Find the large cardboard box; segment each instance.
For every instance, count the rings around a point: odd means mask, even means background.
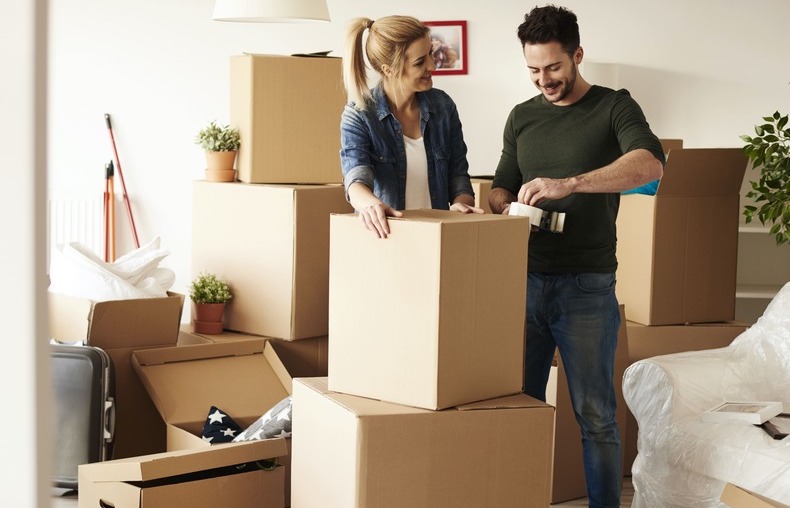
[[[184,300],[184,295],[172,293],[169,297],[96,302],[88,299],[49,293],[48,304],[50,337],[62,342],[83,341],[90,345],[104,349],[111,358],[115,375],[115,427],[113,452],[115,459],[161,452],[165,450],[165,426],[131,365],[131,352],[136,349],[173,346],[177,343]]]
[[[720,497],[721,502],[732,508],[790,508],[790,506],[771,499],[730,483],[727,483]]]
[[[748,328],[747,324],[733,321],[728,322],[688,325],[666,326],[647,326],[628,320],[627,325],[628,355],[628,365],[640,360],[651,357],[687,351],[694,351],[727,347],[734,339]],[[638,426],[633,414],[627,409],[625,436],[623,448],[624,454],[624,472],[629,475],[637,454]]]
[[[549,503],[551,450],[554,408],[522,394],[440,411],[431,411],[328,391],[327,378],[302,378],[294,381],[293,485],[292,492],[293,506],[303,508],[334,506],[348,508],[376,507],[380,508],[491,507],[547,507]]]
[[[345,199],[343,188],[339,185],[260,185],[237,183],[232,184],[196,181],[193,187],[192,269],[195,275],[204,270],[212,271],[228,281],[234,296],[225,308],[225,328],[234,331],[290,340],[328,335],[329,219],[330,213],[346,213],[354,211]]]
[[[618,250],[617,290],[618,300],[626,305],[630,320],[647,325],[663,325],[734,320],[740,189],[747,163],[746,156],[737,148],[719,149],[671,149],[656,196],[636,194],[622,196],[617,220]]]
[[[276,459],[287,454],[285,440],[281,438],[250,443],[229,443],[207,449],[183,450],[90,464],[79,466],[79,508],[111,507],[116,508],[169,508],[187,505],[191,508],[214,508],[227,506],[237,508],[282,508],[284,504],[284,467],[266,470],[255,467],[257,461]]]
[[[546,393],[547,402],[556,407],[555,422],[551,503],[558,503],[587,496],[586,479],[584,469],[581,433],[573,411],[563,363],[557,353],[556,366],[552,366]],[[625,309],[621,303],[620,308],[621,325],[618,331],[617,345],[615,353],[614,380],[617,405],[616,416],[622,442],[625,438],[627,408],[622,392],[622,380],[625,369],[628,365],[628,343]]]
[[[475,177],[471,178],[471,182],[475,196],[475,206],[483,209],[485,213],[489,214],[492,213],[489,203],[489,195],[491,191],[493,179],[493,176],[489,177]]]
[[[389,220],[391,234],[385,239],[379,239],[360,226],[359,219],[353,214],[331,216],[330,263],[329,384],[330,390],[428,409],[439,409],[520,392],[523,384],[524,321],[525,314],[527,249],[529,223],[527,218],[485,214],[467,214],[438,210],[406,210],[402,218]]]
[[[340,120],[347,98],[342,80],[341,59],[333,57],[306,57],[275,55],[246,55],[230,57],[230,124],[240,130],[241,144],[237,159],[238,179],[250,183],[303,183],[318,184],[343,182],[339,156],[340,148]]]
[[[212,447],[200,436],[211,406],[215,406],[230,416],[243,428],[247,428],[273,406],[291,394],[291,378],[278,356],[264,339],[182,346],[134,351],[133,364],[166,424],[168,451]],[[290,457],[286,456],[280,461],[285,467],[286,499],[290,483]]]

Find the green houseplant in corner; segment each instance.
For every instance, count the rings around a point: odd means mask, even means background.
[[[206,179],[212,181],[235,181],[234,165],[237,152],[240,146],[240,135],[239,130],[228,125],[220,125],[212,120],[206,127],[200,130],[195,139],[195,143],[205,150],[206,156]]]
[[[232,297],[229,285],[215,274],[208,272],[201,272],[191,283],[189,290],[189,296],[192,301],[193,319],[193,329],[195,333],[218,334],[223,333],[223,317],[226,304]]]
[[[745,195],[754,201],[754,205],[746,205],[744,209],[745,222],[749,223],[756,216],[763,225],[770,224],[770,234],[774,235],[777,245],[790,242],[790,127],[788,127],[788,115],[783,116],[777,111],[771,116],[763,118],[764,123],[754,127],[756,136],[741,135],[741,139],[747,144],[743,148],[744,153],[752,163],[753,167],[760,170],[759,180],[750,182],[752,189]]]

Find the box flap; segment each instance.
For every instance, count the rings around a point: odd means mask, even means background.
[[[742,152],[740,148],[697,148],[693,149],[674,149],[669,153],[662,177],[656,194],[658,196],[738,196],[740,191],[747,164],[747,158]]]
[[[182,450],[161,453],[80,465],[79,470],[80,477],[93,481],[146,481],[170,477],[178,475],[260,460],[287,456],[287,445],[284,438],[275,438],[266,440],[220,444],[205,448]]]
[[[48,294],[51,337],[61,341],[82,341],[87,340],[88,344],[108,350],[117,348],[154,346],[176,344],[178,337],[185,295],[171,293],[166,297],[95,302],[88,299],[52,293]]]
[[[521,393],[504,397],[500,397],[457,406],[457,410],[479,410],[496,409],[519,408],[548,407],[553,407],[548,404],[525,394]]]
[[[789,506],[746,489],[735,485],[731,483],[727,483],[720,497],[720,501],[733,508],[790,508]]]
[[[179,427],[204,422],[212,405],[218,407],[242,426],[250,424],[288,395],[287,382],[281,378],[283,372],[277,372],[264,354],[265,339],[207,344],[202,344],[142,350],[132,352],[132,362],[153,402],[166,422]]]
[[[672,150],[683,149],[683,139],[659,139],[660,143],[665,154],[670,152]]]

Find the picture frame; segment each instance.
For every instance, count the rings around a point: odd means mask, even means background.
[[[756,425],[760,425],[781,413],[783,409],[783,403],[776,401],[727,401],[702,413],[702,421],[709,422],[729,421],[736,420],[744,421]]]
[[[467,23],[464,19],[453,21],[424,21],[423,23],[430,28],[430,32],[432,44],[432,52],[436,66],[433,75],[461,75],[468,74]]]

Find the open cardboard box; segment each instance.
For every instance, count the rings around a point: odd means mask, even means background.
[[[622,196],[617,221],[618,250],[617,291],[618,300],[627,306],[629,320],[646,325],[664,325],[734,320],[740,191],[748,159],[739,148],[696,149],[672,149],[668,155],[664,173],[655,196],[636,194]]]
[[[200,435],[211,406],[215,406],[233,418],[244,430],[276,404],[291,394],[291,378],[271,346],[263,339],[181,346],[134,351],[133,364],[166,425],[168,451],[190,449],[214,449]],[[290,472],[289,456],[280,461],[285,467],[286,485],[285,496],[288,497]],[[254,441],[242,444],[255,445]]]
[[[527,251],[530,228],[528,218],[486,214],[463,214],[442,210],[405,210],[401,218],[389,219],[391,233],[384,242],[361,227],[355,214],[334,214],[330,217],[329,384],[330,390],[428,409],[440,409],[521,392],[523,384],[524,328],[526,303]]]
[[[262,469],[256,465],[257,461],[274,459],[288,455],[285,439],[280,438],[246,443],[227,443],[210,448],[183,450],[88,464],[79,466],[79,508],[170,508],[180,506],[203,508],[231,507],[236,508],[282,508],[284,504],[284,468]]]
[[[438,411],[427,410],[329,391],[326,378],[302,378],[294,380],[293,482],[293,505],[302,508],[322,508],[328,506],[348,508],[376,507],[380,508],[497,507],[546,508],[549,503],[554,410],[552,406],[522,394],[494,399]]]
[[[116,386],[115,390],[116,412],[114,447],[114,458],[120,458],[137,456],[165,451],[165,428],[162,420],[132,366],[131,355],[133,350],[177,345],[184,295],[169,292],[169,297],[96,302],[89,299],[53,293],[48,293],[48,304],[50,337],[62,342],[82,341],[90,345],[105,350],[111,358],[115,374]]]

